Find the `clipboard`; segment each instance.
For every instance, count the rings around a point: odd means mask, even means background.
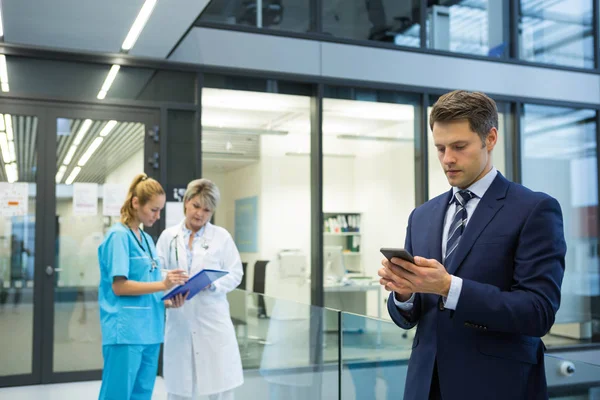
[[[185,292],[190,291],[187,300],[189,300],[207,286],[229,273],[227,271],[208,269],[203,269],[190,278],[185,284],[175,288],[163,296],[161,300],[166,300],[171,298],[178,294],[185,294]]]

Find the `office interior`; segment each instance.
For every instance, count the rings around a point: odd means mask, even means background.
[[[597,397],[600,278],[598,263],[598,119],[600,78],[597,21],[600,6],[596,0],[532,1],[452,1],[368,2],[318,1],[316,10],[301,2],[262,1],[262,13],[251,12],[253,2],[187,1],[181,10],[166,10],[160,0],[134,47],[124,52],[120,43],[144,1],[127,4],[61,1],[53,6],[36,4],[47,18],[27,13],[34,1],[2,2],[4,53],[0,58],[0,122],[1,182],[27,196],[26,212],[8,211],[1,220],[3,244],[0,249],[0,387],[97,380],[103,367],[97,302],[98,268],[96,249],[107,229],[119,218],[113,207],[133,177],[142,170],[160,181],[167,191],[167,205],[159,223],[148,231],[155,237],[182,217],[181,190],[191,180],[202,176],[216,182],[223,196],[212,221],[228,230],[237,239],[245,271],[244,283],[228,296],[250,390],[277,398],[279,388],[304,379],[299,399],[319,393],[324,398],[367,398],[373,394],[382,400],[403,391],[403,383],[390,378],[405,373],[414,331],[402,332],[389,320],[386,309],[387,293],[378,285],[379,247],[402,247],[408,216],[413,208],[449,189],[433,146],[427,116],[438,96],[452,89],[483,90],[498,102],[500,140],[494,152],[494,166],[509,179],[555,196],[562,206],[568,249],[562,301],[555,325],[546,337],[548,378],[553,398],[585,399]],[[106,14],[110,5],[121,12],[109,17],[122,32],[88,21],[89,35],[58,35],[67,15]],[[440,60],[483,74],[464,77],[436,68]],[[572,377],[559,375],[560,359],[572,360],[577,367]],[[352,52],[370,65],[332,59]],[[323,53],[316,68],[310,55],[315,42]],[[288,380],[265,371],[294,369]],[[399,61],[396,73],[383,64]],[[281,50],[282,57],[264,57]],[[306,372],[317,363],[320,372]],[[241,48],[254,46],[254,55]]]

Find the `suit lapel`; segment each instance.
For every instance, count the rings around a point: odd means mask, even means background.
[[[452,195],[452,189],[444,196],[440,196],[437,202],[434,206],[431,212],[430,225],[428,232],[430,232],[433,237],[427,238],[430,246],[429,253],[429,258],[433,258],[437,260],[441,263],[442,261],[442,237],[446,211]]]
[[[474,213],[470,218],[468,223],[453,256],[450,265],[445,266],[449,274],[454,274],[466,257],[476,240],[496,214],[504,205],[504,199],[510,183],[499,173],[480,201]]]

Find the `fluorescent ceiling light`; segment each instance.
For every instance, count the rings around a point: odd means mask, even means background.
[[[246,152],[240,151],[203,151],[203,154],[208,155],[216,155],[231,156],[233,155],[242,156],[246,155]]]
[[[90,119],[86,119],[82,124],[74,140],[73,145],[78,146],[81,142],[88,131],[92,124],[92,120]]]
[[[6,135],[4,132],[0,132],[0,149],[2,156],[4,164],[8,164],[10,161],[10,155],[8,143]]]
[[[16,155],[14,143],[13,141],[9,141],[8,143],[9,149],[9,153],[11,161],[12,162],[16,162]]]
[[[61,182],[65,172],[66,172],[67,167],[65,165],[61,165],[56,175],[55,181],[57,184]]]
[[[244,128],[235,128],[208,126],[203,126],[202,129],[204,131],[217,133],[238,134],[255,135],[259,134],[270,135],[287,135],[289,131],[275,130],[264,129]]]
[[[8,80],[8,76],[6,60],[6,56],[4,55],[0,55],[0,78],[1,88],[3,92],[8,92],[9,90]]]
[[[1,2],[0,4],[0,37],[2,37],[4,36],[3,25],[3,14],[1,10]]]
[[[74,180],[77,176],[81,170],[81,167],[77,166],[76,166],[71,173],[67,179],[65,183],[68,185],[72,184]]]
[[[100,91],[97,96],[98,99],[103,100],[105,97],[118,73],[120,69],[120,65],[112,65],[106,78],[102,86]]]
[[[5,166],[6,173],[8,182],[11,183],[16,182],[18,179],[18,173],[17,168],[15,163],[11,163],[6,165]]]
[[[100,133],[99,135],[102,137],[104,137],[108,135],[116,125],[117,123],[118,122],[114,120],[110,120],[103,128]]]
[[[69,165],[70,161],[71,162],[75,152],[77,148],[77,146],[71,146],[63,161],[64,166],[65,165]]]
[[[0,131],[5,131],[5,123],[3,114],[0,114]]]
[[[10,141],[14,140],[13,134],[12,119],[11,115],[9,114],[5,114],[4,116],[5,122],[5,126],[8,140]]]
[[[332,153],[324,153],[323,155],[324,157],[341,158],[354,158],[357,157],[353,154]],[[310,156],[310,152],[286,152],[285,155],[288,156]]]
[[[338,139],[342,139],[365,140],[382,141],[405,142],[413,142],[413,139],[409,138],[390,137],[386,136],[379,136],[361,135],[341,134],[336,136]]]
[[[150,16],[156,4],[157,0],[146,0],[133,24],[130,29],[122,45],[122,50],[128,51],[133,47]]]
[[[102,143],[103,139],[102,137],[97,137],[91,144],[80,159],[78,163],[79,166],[84,166],[92,155]]]

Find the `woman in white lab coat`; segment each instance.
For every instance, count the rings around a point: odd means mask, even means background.
[[[203,269],[218,269],[230,272],[203,290],[179,308],[167,310],[164,347],[163,372],[169,400],[195,400],[201,396],[208,396],[210,400],[232,400],[234,389],[243,384],[243,374],[240,354],[234,328],[231,319],[226,294],[236,288],[242,280],[243,271],[239,253],[231,236],[225,229],[213,225],[209,222],[220,199],[220,194],[216,185],[208,179],[198,179],[189,183],[184,198],[184,219],[178,225],[167,228],[161,235],[157,244],[157,253],[167,269],[184,269],[191,276]]]

